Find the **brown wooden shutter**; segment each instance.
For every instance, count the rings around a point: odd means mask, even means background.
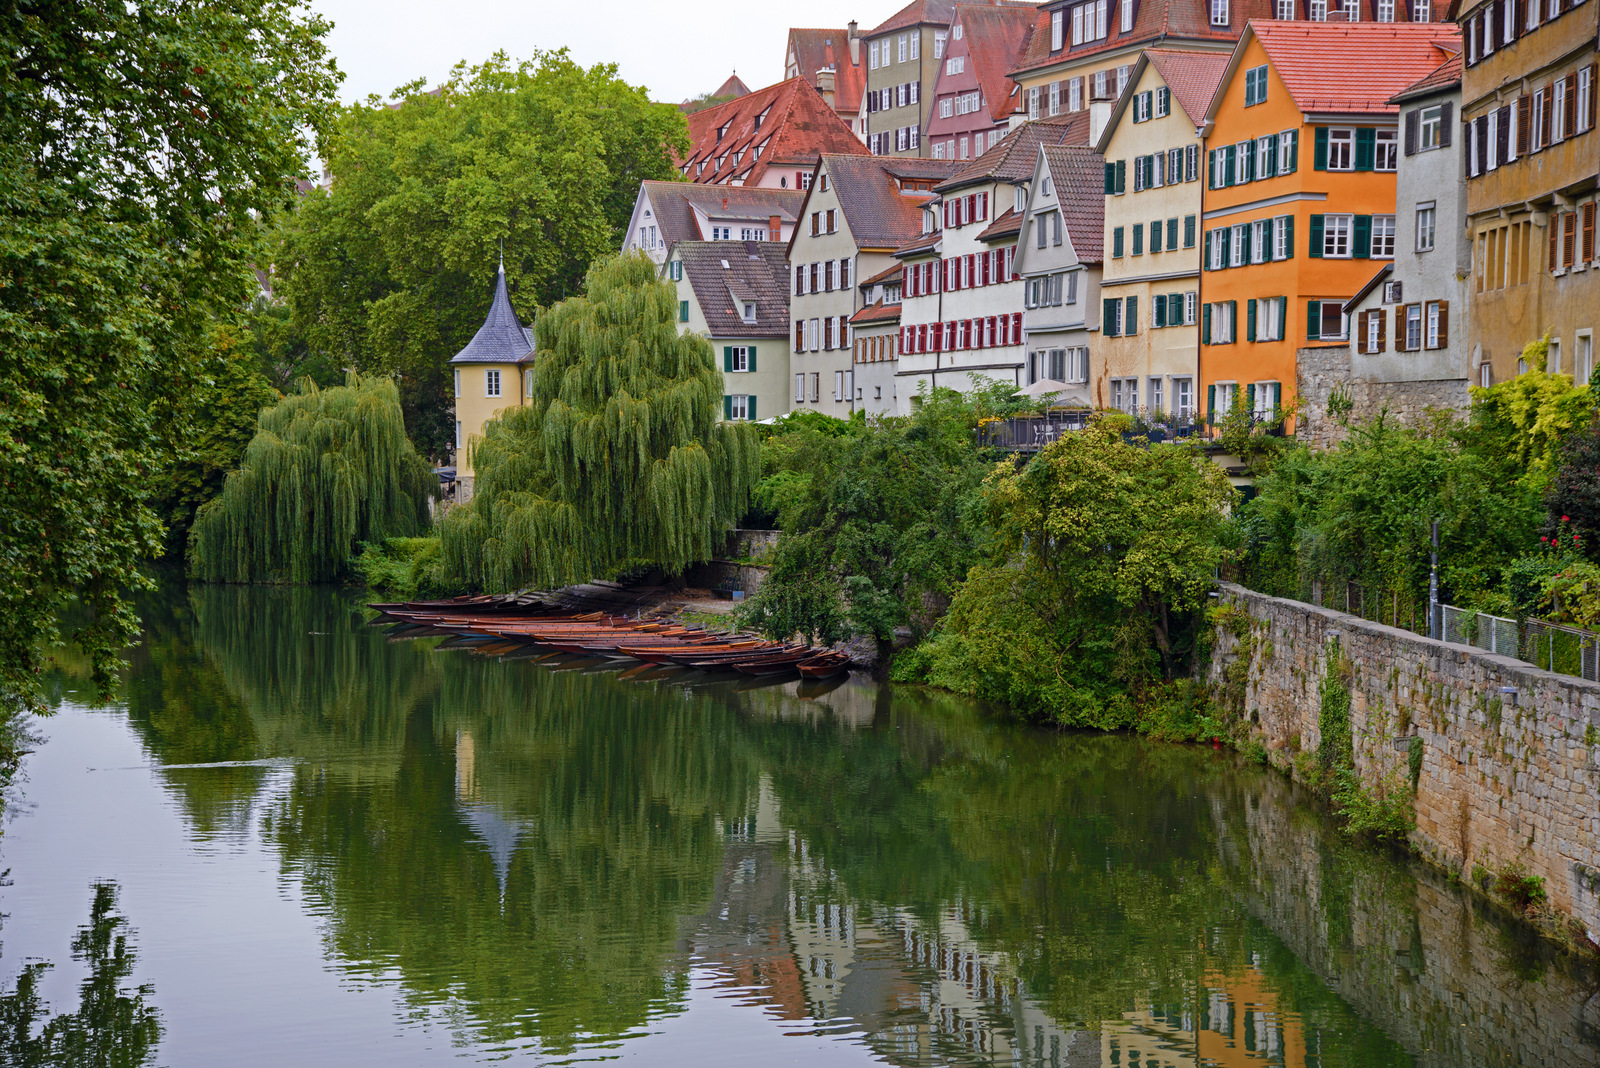
[[[1361,354],[1366,354],[1367,323],[1370,312],[1364,311],[1358,314],[1356,341],[1356,353]]]
[[[1588,111],[1586,128],[1591,131],[1595,129],[1597,118],[1597,96],[1600,96],[1600,83],[1597,83],[1597,78],[1600,78],[1600,65],[1592,64],[1588,67],[1589,77],[1589,88]]]
[[[1595,257],[1595,241],[1596,203],[1592,201],[1582,206],[1582,258],[1585,263],[1593,261]]]
[[[804,351],[804,324],[803,320],[796,320],[794,323],[795,330],[794,341],[794,351],[799,352]]]
[[[1544,105],[1542,111],[1539,134],[1540,147],[1546,147],[1551,143],[1552,111],[1554,83],[1546,85],[1542,91]]]
[[[1442,300],[1438,302],[1439,314],[1438,348],[1447,348],[1449,343],[1448,336],[1448,321],[1449,301]]]
[[[1387,318],[1380,310],[1375,313],[1378,318],[1378,329],[1377,352],[1384,352],[1386,347]]]
[[[1394,307],[1395,333],[1395,352],[1405,351],[1405,306],[1401,304]]]
[[[1558,267],[1559,250],[1560,218],[1558,213],[1551,213],[1547,222],[1548,236],[1548,270],[1553,273]]]
[[[1564,212],[1562,216],[1562,232],[1563,246],[1562,265],[1568,268],[1572,267],[1576,260],[1576,244],[1578,216],[1576,212]]]
[[[1517,101],[1517,153],[1519,157],[1529,155],[1530,147],[1531,98],[1527,95],[1520,95]]]
[[[1566,84],[1566,91],[1564,95],[1564,111],[1563,132],[1564,138],[1571,138],[1576,133],[1577,105],[1577,79],[1575,74],[1570,74],[1563,80]]]

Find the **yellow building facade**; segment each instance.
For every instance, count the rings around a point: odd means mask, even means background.
[[[454,398],[457,499],[464,502],[472,496],[474,480],[473,453],[475,442],[482,437],[484,425],[504,408],[525,403],[534,358],[532,329],[522,326],[510,304],[503,264],[498,271],[491,305],[485,321],[469,343],[452,358]]]

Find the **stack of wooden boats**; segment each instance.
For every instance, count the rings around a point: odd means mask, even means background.
[[[521,604],[500,599],[460,598],[443,601],[370,604],[382,614],[377,622],[394,622],[411,633],[452,635],[464,639],[538,646],[553,655],[629,660],[710,671],[732,671],[759,676],[800,675],[807,678],[830,678],[849,671],[849,655],[796,643],[774,642],[750,635],[715,632],[669,619],[635,618],[598,611],[576,613],[541,604]]]

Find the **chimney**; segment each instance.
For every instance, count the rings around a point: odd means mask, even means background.
[[[848,23],[847,32],[851,65],[855,67],[860,65],[860,39],[857,22],[853,20]]]
[[[725,212],[728,208],[729,201],[727,197],[722,197],[722,208]]]
[[[1089,145],[1096,144],[1110,117],[1115,101],[1091,101],[1088,109],[1089,113]]]
[[[831,110],[835,107],[836,71],[831,67],[826,67],[816,71],[816,86],[825,103]]]
[[[771,215],[769,218],[769,241],[776,242],[781,240],[781,217],[777,215]]]

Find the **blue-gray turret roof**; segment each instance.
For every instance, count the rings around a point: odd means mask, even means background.
[[[516,363],[532,355],[533,343],[532,330],[521,325],[509,301],[503,262],[498,271],[491,304],[486,320],[468,344],[452,358],[451,363]]]

